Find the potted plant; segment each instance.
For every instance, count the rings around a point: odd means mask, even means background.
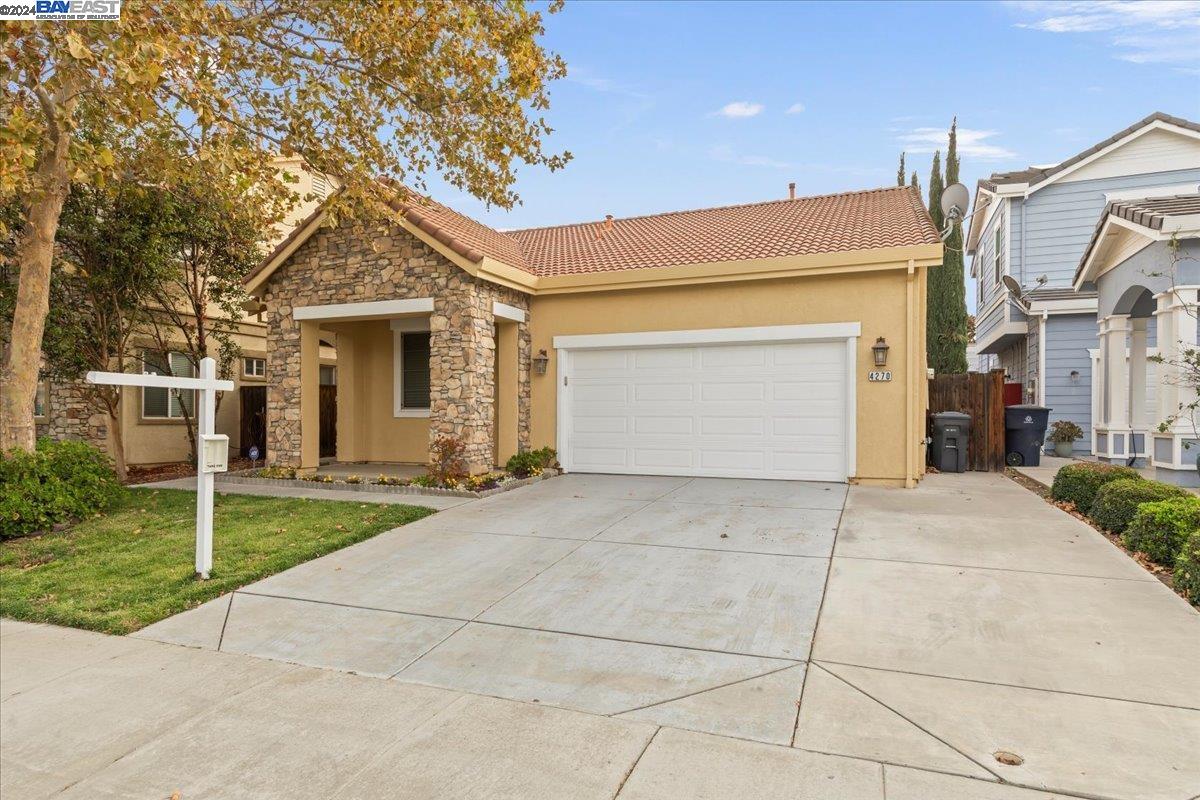
[[[1057,457],[1071,457],[1073,449],[1073,442],[1083,438],[1083,431],[1077,424],[1068,420],[1058,420],[1052,423],[1048,438],[1054,445],[1054,452]]]

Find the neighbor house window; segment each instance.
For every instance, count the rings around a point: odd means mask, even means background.
[[[430,407],[430,334],[427,330],[414,332],[397,332],[395,336],[395,411],[398,416],[427,414]]]
[[[48,384],[45,380],[38,383],[36,395],[35,396],[35,402],[34,417],[40,419],[44,419],[47,417],[48,403]]]
[[[319,384],[332,386],[336,385],[336,367],[332,365],[321,365],[319,369]]]
[[[998,217],[994,233],[995,238],[994,243],[994,283],[999,284],[1003,276],[1004,262],[1004,221],[1003,217]]]
[[[243,360],[243,374],[248,377],[265,377],[265,358],[251,357],[245,357]]]
[[[185,410],[189,417],[194,416],[195,390],[180,391],[159,387],[142,387],[142,417],[150,419],[183,419]],[[142,356],[143,360],[143,371],[150,374],[171,375],[178,377],[195,377],[195,372],[191,362],[184,354],[175,352],[165,353],[158,351],[144,351]]]

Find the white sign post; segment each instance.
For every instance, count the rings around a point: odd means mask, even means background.
[[[85,378],[91,384],[165,388],[178,391],[196,390],[197,449],[197,486],[195,571],[200,578],[208,579],[212,564],[212,529],[214,482],[214,473],[227,471],[228,449],[228,436],[215,434],[216,391],[233,391],[233,381],[216,379],[216,361],[211,358],[204,358],[200,361],[198,378],[192,378],[147,374],[134,374],[90,371]]]

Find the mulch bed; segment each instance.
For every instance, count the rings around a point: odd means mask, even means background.
[[[192,462],[178,462],[165,464],[146,466],[129,466],[125,484],[132,485],[190,477],[196,477],[196,464]],[[253,468],[253,464],[249,459],[238,457],[229,459],[229,471]]]
[[[1049,489],[1036,481],[1010,469],[1005,469],[1008,477],[1041,497],[1047,502],[1090,526],[1169,588],[1175,591],[1172,578],[1172,570],[1149,560],[1143,554],[1131,551],[1124,546],[1119,534],[1113,534],[1096,526],[1090,518],[1078,511],[1073,503],[1056,501],[1051,498]]]

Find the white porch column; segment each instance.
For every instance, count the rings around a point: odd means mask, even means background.
[[[1129,383],[1128,364],[1126,354],[1126,342],[1130,321],[1128,315],[1112,315],[1101,321],[1101,340],[1103,371],[1103,420],[1106,428],[1124,428],[1128,426],[1129,414]]]
[[[1130,398],[1129,413],[1129,426],[1133,432],[1146,433],[1147,342],[1147,318],[1136,318],[1131,320],[1128,366]]]
[[[1157,350],[1165,361],[1157,365],[1158,377],[1156,404],[1156,422],[1160,423],[1169,419],[1178,407],[1178,379],[1179,371],[1178,367],[1168,362],[1174,360],[1178,355],[1174,315],[1172,308],[1174,297],[1173,293],[1168,292],[1155,295],[1157,306],[1155,313]]]

